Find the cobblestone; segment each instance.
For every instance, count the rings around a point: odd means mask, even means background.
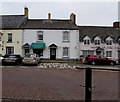
[[[70,65],[66,63],[42,63],[37,67],[40,68],[72,68],[73,69],[77,67],[74,65]]]

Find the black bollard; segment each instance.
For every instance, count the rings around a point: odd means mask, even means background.
[[[92,69],[89,67],[87,67],[86,70],[85,83],[85,102],[92,102]]]

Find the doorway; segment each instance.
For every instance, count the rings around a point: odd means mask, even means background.
[[[56,60],[56,48],[50,48],[50,60]]]
[[[43,56],[43,49],[33,49],[33,53],[37,54],[38,55],[40,56],[38,57]]]

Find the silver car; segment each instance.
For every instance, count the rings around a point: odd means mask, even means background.
[[[23,57],[22,62],[24,64],[34,64],[38,65],[40,63],[40,59],[39,55],[32,53],[28,53],[24,56],[26,57]]]

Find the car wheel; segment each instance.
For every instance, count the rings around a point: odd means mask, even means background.
[[[113,66],[114,64],[114,62],[110,62],[110,65]]]
[[[91,64],[94,65],[96,64],[95,61],[92,61]]]

